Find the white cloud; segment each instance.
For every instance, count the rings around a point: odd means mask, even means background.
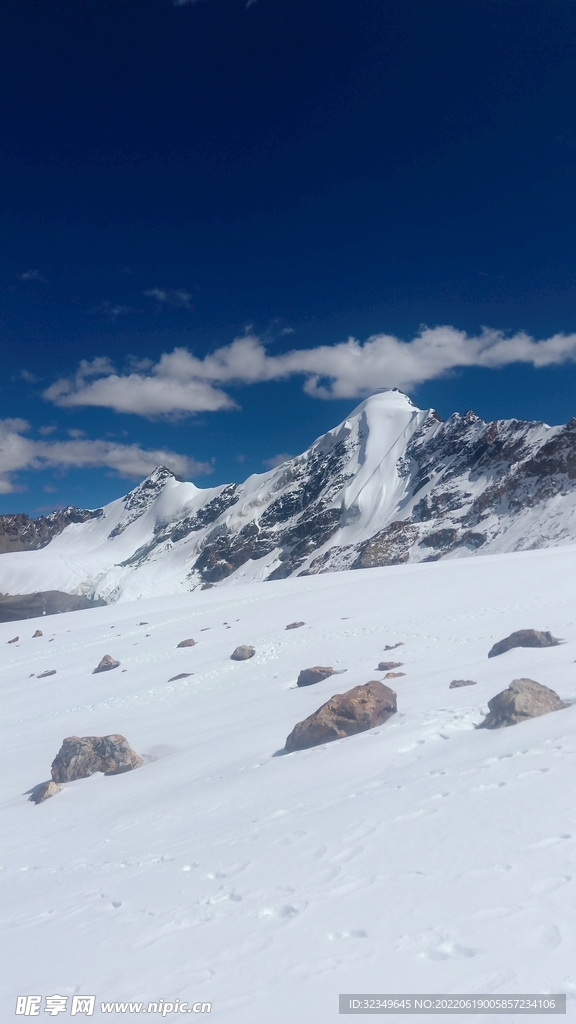
[[[108,318],[114,323],[119,316],[127,315],[135,311],[130,307],[118,304],[114,304],[107,300],[102,300],[97,306],[87,311],[89,315],[93,315],[100,314]]]
[[[65,470],[71,468],[112,468],[120,477],[137,479],[147,476],[157,465],[164,465],[180,475],[187,476],[212,472],[211,466],[167,449],[148,450],[140,448],[137,444],[123,444],[107,440],[77,438],[65,441],[34,440],[26,435],[30,429],[30,423],[21,419],[7,419],[0,422],[0,493],[6,494],[21,489],[12,475],[22,470],[44,470],[50,468]]]
[[[38,281],[44,283],[48,283],[45,277],[41,273],[38,269],[31,269],[15,275],[21,281]]]
[[[294,458],[294,454],[284,453],[279,453],[279,454],[270,458],[263,460],[263,465],[269,469],[273,469]]]
[[[19,378],[29,383],[38,383],[42,378],[34,374],[26,369],[23,369],[19,372],[21,373],[12,379],[17,380],[19,376]]]
[[[515,363],[527,363],[537,368],[576,362],[576,334],[559,334],[539,341],[522,332],[509,336],[503,332],[486,328],[475,337],[449,326],[432,328],[423,327],[413,340],[407,341],[385,334],[373,335],[363,343],[353,338],[341,343],[291,351],[280,355],[269,355],[262,341],[256,335],[248,334],[200,359],[186,349],[178,348],[163,354],[156,364],[119,374],[107,358],[82,361],[75,376],[58,380],[44,392],[44,397],[62,407],[99,406],[152,418],[235,408],[236,404],[222,386],[244,385],[299,376],[304,378],[303,390],[310,396],[323,399],[356,399],[365,397],[382,387],[397,387],[409,391],[427,381],[439,378],[456,369],[470,367],[498,368]]]
[[[154,299],[161,304],[167,305],[174,308],[185,308],[190,309],[192,296],[191,294],[181,289],[171,289],[151,288],[143,292],[144,295]]]

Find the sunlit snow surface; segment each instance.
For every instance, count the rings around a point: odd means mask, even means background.
[[[338,992],[568,993],[568,1020],[576,1007],[576,787],[576,706],[505,730],[476,732],[489,698],[523,675],[550,686],[567,702],[576,699],[576,548],[568,548],[332,574],[173,596],[0,625],[3,730],[0,900],[3,937],[2,1021],[12,1020],[17,994],[88,994],[104,1000],[210,1000],[213,1020],[228,1024],[322,1024],[338,1020]],[[383,726],[355,737],[287,756],[274,757],[293,726],[337,692],[382,676],[375,667],[386,656],[402,662],[405,677],[395,680],[399,712]],[[38,807],[24,793],[49,777],[51,762],[66,735],[104,735],[120,731],[149,763],[131,774],[78,781]],[[527,626],[551,631],[567,643],[551,649],[513,651],[488,661],[492,642]],[[319,663],[348,671],[313,686],[296,689],[297,671]],[[94,676],[91,671],[107,652],[122,661],[119,669]],[[240,664],[228,657],[241,642],[255,646],[256,657]],[[141,1014],[103,1014],[97,1009],[93,1019],[142,1020]],[[477,679],[478,686],[448,690],[453,678]],[[193,648],[175,649],[188,636],[198,640]],[[185,670],[195,674],[170,684],[167,679]],[[58,671],[47,679],[28,678],[50,668]],[[304,628],[284,630],[293,620],[305,620]],[[384,646],[405,644],[387,656]],[[39,625],[45,636],[30,639]]]

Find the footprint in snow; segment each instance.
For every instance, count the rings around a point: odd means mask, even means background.
[[[549,846],[554,845],[565,840],[572,838],[570,834],[562,834],[562,835],[554,837],[545,838],[541,840],[530,845],[529,849],[536,849],[545,848]]]
[[[554,876],[540,879],[531,885],[529,891],[531,895],[540,895],[552,892],[571,881],[573,876],[565,875],[563,876]]]
[[[452,959],[472,958],[478,955],[480,951],[475,949],[462,946],[456,943],[447,941],[441,943],[435,947],[420,951],[418,955],[420,958],[437,961]]]

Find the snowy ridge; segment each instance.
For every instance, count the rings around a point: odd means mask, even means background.
[[[41,551],[8,553],[2,556],[2,590],[14,594],[50,589],[81,593],[111,601],[186,591],[221,584],[280,579],[293,576],[553,546],[576,541],[576,420],[563,427],[512,420],[484,424],[474,413],[456,414],[444,423],[433,410],[421,411],[401,391],[389,390],[372,395],[335,428],[321,437],[303,454],[266,473],[253,475],[244,482],[200,490],[161,467],[125,497],[106,506],[95,518],[70,524]]]
[[[141,1013],[101,1014],[100,1001],[209,1000],[218,1024],[338,1024],[338,992],[567,993],[569,1021],[576,1007],[576,949],[573,910],[576,881],[576,820],[573,795],[576,752],[576,619],[573,599],[576,547],[330,574],[156,598],[19,623],[20,643],[9,646],[15,624],[0,624],[0,679],[2,684],[0,922],[4,950],[0,997],[3,1021],[13,1020],[17,994],[32,993],[97,996],[94,1020],[141,1021]],[[393,654],[405,675],[389,682],[398,693],[398,712],[384,725],[359,735],[277,758],[292,727],[333,695],[384,675],[375,669],[387,646],[401,642]],[[25,795],[46,778],[64,736],[104,735],[120,731],[147,763],[129,774],[80,780],[37,807]],[[491,697],[524,675],[552,687],[570,707],[498,732],[476,729]],[[493,642],[525,626],[550,630],[567,642],[548,649],[518,649],[488,660]],[[347,672],[302,689],[295,686],[300,668],[324,663]],[[240,642],[254,645],[256,656],[239,664],[228,657]],[[122,663],[116,670],[93,676],[92,669],[107,652]],[[449,690],[453,678],[475,679],[476,686]],[[489,1020],[504,1024],[523,1017],[496,1014]],[[198,640],[194,648],[176,648],[188,636]],[[286,632],[294,619],[306,625]],[[45,635],[32,639],[37,624]]]

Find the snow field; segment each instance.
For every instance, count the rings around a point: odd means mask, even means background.
[[[517,677],[528,676],[555,689],[565,701],[576,700],[576,610],[573,597],[576,547],[334,574],[179,595],[0,625],[3,732],[0,748],[2,787],[1,921],[6,951],[0,1003],[7,1021],[19,994],[96,994],[99,1001],[210,1000],[213,1019],[228,1024],[324,1024],[338,1019],[338,992],[567,992],[569,1016],[576,1005],[576,979],[573,910],[576,862],[575,756],[576,706],[512,728],[477,732],[489,699]],[[286,756],[276,756],[293,726],[335,693],[383,676],[375,666],[385,658],[402,661],[405,677],[389,681],[398,694],[398,713],[383,726],[355,737]],[[100,775],[68,785],[58,796],[35,808],[23,794],[46,778],[64,736],[123,733],[148,763],[136,772],[108,779]],[[488,661],[491,643],[524,626],[550,630],[567,643],[545,650],[515,650]],[[307,688],[295,688],[298,671],[317,663],[348,671]],[[121,668],[94,676],[92,670],[106,652],[121,660]],[[253,644],[256,656],[240,664],[228,658],[238,643]],[[478,686],[448,690],[453,678],[476,679]],[[28,677],[54,667],[56,675],[42,680]],[[187,636],[198,640],[194,648],[175,649]],[[168,678],[187,670],[194,675],[168,684]],[[383,648],[400,640],[404,645],[387,655]],[[142,1019],[140,1014],[117,1014],[118,1020]],[[307,625],[286,632],[294,619]],[[39,625],[45,636],[30,639]]]

